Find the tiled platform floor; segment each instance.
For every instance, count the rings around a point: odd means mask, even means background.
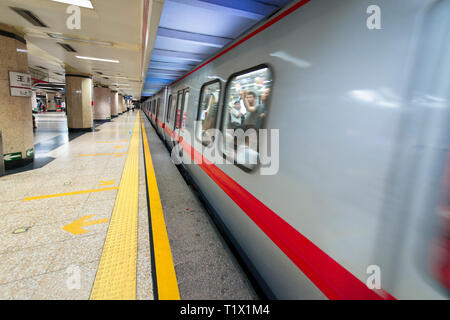
[[[98,268],[117,194],[123,171],[137,113],[129,112],[96,127],[94,132],[73,135],[61,129],[65,115],[52,115],[42,127],[38,122],[35,140],[36,157],[52,160],[10,172],[7,176],[0,177],[0,299],[89,299]],[[146,118],[143,118],[151,152],[179,290],[181,299],[224,299],[251,300],[259,298],[243,270],[218,231],[206,210],[185,182],[171,161],[169,154]],[[140,135],[139,153],[138,238],[136,276],[136,299],[154,299],[149,229],[146,176],[142,140]],[[86,233],[72,234],[62,228],[88,215],[94,215],[87,221],[104,220],[108,221],[83,227]],[[106,188],[115,189],[25,201],[27,198],[94,190]],[[50,124],[52,116],[58,119],[56,124]],[[165,283],[160,280],[158,288]]]
[[[97,127],[95,132],[86,133],[41,156],[56,158],[42,168],[0,177],[0,299],[88,299],[95,276],[109,223],[104,223],[85,227],[87,233],[75,235],[61,229],[79,218],[89,215],[96,215],[89,220],[109,219],[114,206],[117,190],[89,193],[29,201],[24,201],[24,198],[118,186],[127,154],[118,155],[78,156],[84,154],[123,153],[127,151],[136,115],[130,112]],[[140,143],[139,214],[137,282],[137,299],[153,299],[148,227],[146,195],[142,148]],[[51,133],[47,132],[41,134],[37,133],[38,142],[46,141],[42,137],[48,138]],[[28,231],[15,234],[20,228]],[[68,133],[58,132],[54,135]],[[79,274],[79,289],[77,278]]]

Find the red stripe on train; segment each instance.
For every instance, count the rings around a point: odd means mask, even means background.
[[[238,183],[226,174],[185,141],[181,141],[183,148],[190,156],[203,170],[249,217],[286,255],[329,299],[348,300],[394,300],[395,298],[383,289],[377,290],[371,290],[361,281],[294,228],[250,193]],[[166,126],[164,130],[172,136],[174,132]]]

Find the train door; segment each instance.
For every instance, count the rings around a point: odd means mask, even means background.
[[[175,95],[169,94],[167,109],[165,121],[164,135],[166,144],[170,150],[171,146],[171,139],[172,141],[171,134],[171,130],[173,130],[173,127],[171,126],[173,123],[175,107],[176,107],[176,100]]]
[[[189,90],[187,87],[183,92],[183,103],[181,115],[181,125],[179,131],[179,137],[182,137],[184,133],[186,117],[188,109],[189,95]]]
[[[177,94],[177,98],[176,107],[172,129],[173,130],[171,135],[172,137],[171,141],[172,143],[172,148],[178,141],[178,136],[176,135],[177,129],[178,128],[179,128],[181,117],[182,102],[183,92],[182,90],[179,90]]]
[[[184,130],[185,125],[186,113],[188,103],[189,95],[189,90],[187,87],[186,89],[178,91],[177,104],[177,108],[176,112],[174,128],[172,136],[173,137],[172,142],[174,148],[176,148],[175,146],[181,142]],[[180,158],[183,157],[182,147],[178,148],[178,155]]]
[[[160,99],[159,97],[156,101],[156,105],[155,118],[155,123],[158,127],[158,119],[160,108]]]

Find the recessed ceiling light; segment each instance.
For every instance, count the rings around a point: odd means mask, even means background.
[[[108,76],[110,77],[120,79],[127,79],[127,77],[119,76]]]
[[[93,6],[90,0],[51,0],[54,2],[66,3],[67,4],[76,5],[80,7],[84,7],[86,8],[93,9]]]
[[[75,57],[79,59],[90,60],[106,62],[118,63],[121,61],[115,60],[105,59],[90,57],[81,56],[77,56]]]
[[[122,84],[116,83],[112,83],[112,85],[117,86],[129,86],[129,84]]]
[[[106,46],[110,46],[114,45],[110,42],[100,41],[95,40],[91,40],[76,38],[59,34],[53,33],[47,33],[48,36],[52,38],[57,39],[69,41],[83,42],[85,43],[96,44]]]

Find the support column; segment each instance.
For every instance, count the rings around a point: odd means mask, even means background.
[[[28,164],[34,160],[34,142],[32,116],[31,91],[29,91],[30,96],[11,96],[9,73],[10,71],[24,73],[29,73],[26,41],[18,31],[11,27],[0,23],[0,128],[3,138],[3,149],[5,168],[10,169]]]
[[[121,94],[119,94],[119,114],[122,114],[124,112],[123,103],[123,95]]]
[[[31,97],[31,102],[32,110],[33,110],[37,111],[37,102],[36,91],[33,91]]]
[[[94,120],[99,121],[111,121],[111,96],[109,88],[94,87]]]
[[[117,91],[111,91],[111,117],[113,118],[117,117],[119,112],[118,110],[119,106],[118,93]]]
[[[93,86],[92,77],[90,76],[78,74],[66,74],[66,97],[67,119],[69,131],[92,131],[93,127],[93,113],[92,109],[93,93]]]

